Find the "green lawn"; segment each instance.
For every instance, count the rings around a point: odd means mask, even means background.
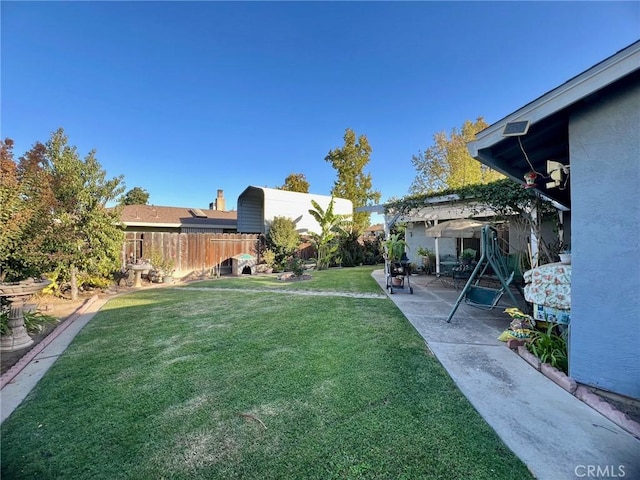
[[[311,281],[279,281],[276,274],[269,276],[247,277],[224,277],[214,280],[197,283],[198,287],[223,288],[242,288],[249,286],[253,289],[257,288],[308,291],[318,291],[358,293],[369,293],[384,294],[372,279],[370,273],[376,269],[382,269],[383,265],[352,268],[333,269],[309,272],[313,277]]]
[[[532,479],[526,467],[511,453],[465,399],[421,339],[389,299],[276,294],[268,290],[283,286],[257,277],[193,283],[187,288],[144,290],[111,300],[91,321],[18,410],[2,426],[2,478],[13,479],[234,479],[429,479]],[[287,283],[285,288],[379,293],[367,267],[314,272],[312,281]],[[235,290],[241,287],[266,290],[246,292]]]

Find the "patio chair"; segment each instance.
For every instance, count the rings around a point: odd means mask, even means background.
[[[512,284],[514,277],[514,272],[511,272],[506,282],[506,288],[503,284],[500,288],[493,288],[474,285],[469,286],[464,297],[465,303],[478,308],[489,310],[493,309],[498,303],[505,292],[505,290]]]
[[[459,264],[457,259],[454,255],[448,254],[440,256],[440,271],[439,275],[452,277],[453,271]]]

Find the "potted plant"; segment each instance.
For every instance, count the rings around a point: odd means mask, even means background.
[[[435,258],[436,260],[435,252],[427,248],[420,246],[417,251],[417,254],[422,257],[422,268],[425,273],[429,273],[432,271],[435,264]]]
[[[151,254],[150,261],[154,269],[149,274],[150,278],[155,282],[160,282],[171,283],[173,279],[172,276],[175,270],[175,263],[172,257],[166,260],[159,249],[153,249]]]
[[[474,259],[475,261],[476,254],[476,250],[469,248],[463,250],[461,256],[461,260],[462,264],[466,265],[470,264]]]
[[[406,249],[406,242],[397,234],[392,234],[384,243],[385,257],[387,261],[391,263],[400,262],[402,259]]]
[[[173,283],[173,274],[175,271],[175,261],[171,258],[163,261],[161,267],[164,273],[163,283]]]
[[[571,249],[568,247],[566,247],[559,253],[560,261],[563,264],[571,264]]]
[[[149,263],[152,265],[152,269],[149,271],[148,276],[149,280],[155,283],[161,282],[164,275],[164,273],[161,268],[161,266],[163,259],[162,254],[160,250],[154,248],[151,252],[149,259]]]
[[[401,238],[398,234],[392,234],[384,243],[385,258],[389,264],[388,266],[391,277],[392,284],[396,286],[401,285],[403,281],[402,275],[404,272],[404,268],[408,268],[408,266],[396,265],[402,262],[407,247],[405,240]]]

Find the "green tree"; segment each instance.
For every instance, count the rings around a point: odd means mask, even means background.
[[[135,187],[130,190],[124,194],[124,195],[120,200],[120,205],[147,205],[149,198],[149,193],[144,189],[140,187]]]
[[[72,298],[77,298],[77,273],[81,272],[93,275],[108,275],[118,267],[120,251],[122,247],[123,233],[119,220],[119,209],[106,209],[106,204],[121,195],[125,187],[121,185],[122,176],[106,180],[106,173],[101,167],[95,156],[95,151],[91,151],[82,161],[74,146],[68,146],[68,139],[63,130],[60,129],[53,133],[46,145],[45,171],[50,175],[54,199],[52,211],[53,225],[53,234],[48,240],[48,251],[55,255],[57,266],[70,280]]]
[[[338,250],[339,246],[339,235],[345,231],[343,229],[346,225],[348,216],[334,213],[334,199],[332,198],[326,210],[325,210],[315,201],[311,199],[311,203],[314,208],[308,211],[318,223],[321,229],[320,233],[312,233],[312,240],[317,252],[317,270],[328,269],[332,258]]]
[[[412,163],[417,171],[416,176],[411,186],[411,193],[432,193],[452,188],[457,188],[474,184],[485,184],[503,178],[501,174],[485,166],[470,156],[467,149],[467,143],[475,139],[475,134],[488,126],[481,116],[474,122],[466,120],[460,130],[454,128],[448,137],[444,131],[436,133],[433,138],[434,144],[424,151],[412,157]]]
[[[45,170],[46,154],[46,146],[37,141],[31,149],[21,157],[18,167],[21,196],[27,206],[29,217],[24,226],[20,247],[16,252],[16,257],[19,261],[24,275],[37,276],[44,272],[52,269],[52,260],[54,255],[46,248],[46,244],[54,234],[54,226],[52,214],[55,202],[50,174]]]
[[[19,243],[28,213],[25,208],[25,203],[21,198],[20,185],[17,172],[17,166],[13,158],[13,141],[8,138],[3,141],[0,140],[0,222],[2,226],[0,230],[0,282],[8,277],[11,281],[16,272],[12,266],[12,254]]]
[[[354,209],[360,207],[376,203],[380,200],[380,192],[373,190],[371,174],[364,174],[364,169],[370,160],[372,150],[365,135],[361,135],[357,139],[354,130],[346,129],[343,139],[344,143],[343,147],[330,150],[324,161],[329,162],[338,173],[331,192],[333,196],[351,200]],[[362,231],[370,225],[370,214],[365,212],[358,212],[353,214],[354,231]]]
[[[300,243],[300,237],[296,229],[296,224],[292,219],[285,217],[274,217],[270,224],[267,236],[267,246],[275,255],[275,264],[280,267],[284,266],[288,257],[292,256],[297,250]]]
[[[341,259],[341,266],[352,267],[365,263],[370,244],[362,238],[359,232],[353,231],[351,232],[346,232],[339,237],[339,248],[337,254]]]
[[[292,173],[286,177],[285,182],[283,186],[278,188],[281,190],[296,192],[305,193],[309,193],[309,183],[306,179],[305,175],[301,173]]]
[[[20,280],[29,276],[39,276],[51,266],[51,257],[44,246],[44,242],[51,233],[52,221],[51,217],[52,197],[50,178],[43,168],[45,146],[38,142],[21,158],[17,165],[13,159],[12,141],[8,138],[2,145],[2,155],[0,182],[0,220],[2,224],[0,231],[0,277],[9,280]]]

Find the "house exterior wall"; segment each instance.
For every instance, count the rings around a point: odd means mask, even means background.
[[[418,255],[417,251],[421,246],[435,252],[435,238],[425,236],[426,226],[424,221],[433,221],[437,219],[440,222],[457,219],[468,218],[474,214],[482,213],[486,215],[495,215],[491,210],[480,208],[475,204],[453,200],[453,201],[440,202],[427,205],[402,220],[408,224],[405,239],[407,246],[407,256],[410,262],[418,265],[422,265],[422,257]],[[458,238],[438,238],[438,252],[441,259],[446,256],[457,257],[457,250]]]
[[[637,82],[631,88],[590,104],[574,114],[569,121],[570,173],[572,204],[572,322],[569,351],[570,375],[579,382],[635,398],[640,398],[640,261],[640,131],[640,86]]]
[[[417,252],[420,246],[435,252],[435,238],[426,236],[424,222],[410,222],[408,226],[405,237],[407,245],[407,256],[410,262],[414,263],[418,266],[422,264],[422,258]],[[438,250],[441,258],[446,255],[451,255],[456,256],[456,243],[457,239],[451,238],[438,238]]]
[[[426,225],[425,221],[432,221],[436,219],[440,222],[456,219],[473,217],[481,221],[491,221],[495,216],[495,212],[488,208],[481,208],[478,204],[456,201],[430,204],[401,220],[408,224],[405,238],[407,245],[407,255],[410,262],[421,265],[422,259],[417,253],[417,249],[421,246],[435,252],[435,238],[425,236]],[[459,245],[460,240],[456,238],[438,238],[438,251],[440,257],[451,256],[458,257],[459,251],[465,248],[473,248],[479,252],[481,247],[479,239],[464,239],[464,246],[460,250]],[[524,230],[516,224],[509,224],[509,242],[506,246],[509,253],[527,252],[527,241],[531,233]]]

